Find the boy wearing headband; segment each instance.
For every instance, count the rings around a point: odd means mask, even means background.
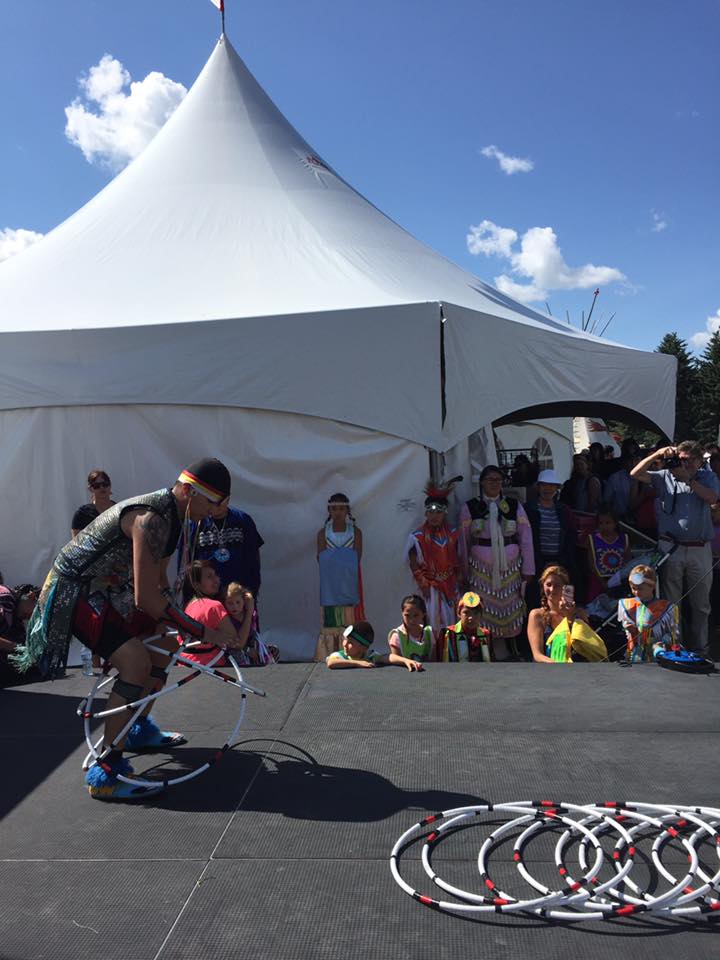
[[[404,657],[392,652],[388,654],[380,654],[372,650],[371,646],[374,639],[374,631],[370,623],[366,621],[360,621],[347,627],[343,632],[342,648],[326,657],[326,666],[331,669],[338,669],[359,667],[364,668],[371,668],[377,665],[395,665],[404,666],[411,672],[415,670],[423,670],[423,664]]]
[[[658,652],[679,647],[679,613],[677,605],[655,597],[657,576],[652,567],[641,564],[633,568],[628,577],[633,596],[619,601],[618,608],[618,619],[626,634],[627,640],[625,659],[632,662],[647,661],[653,660]]]
[[[73,634],[94,653],[109,661],[119,672],[106,706],[109,710],[139,700],[164,682],[168,657],[149,652],[141,641],[164,625],[181,630],[184,634],[222,646],[222,635],[186,616],[175,603],[167,578],[168,561],[176,549],[184,521],[202,520],[230,493],[230,473],[218,459],[200,459],[183,470],[173,486],[123,501],[104,511],[60,551],[47,578],[27,630],[26,644],[19,648],[15,661],[21,671],[39,662],[46,676],[54,676],[64,663]],[[116,800],[144,799],[164,788],[137,787],[117,779],[117,774],[128,775],[133,771],[122,755],[124,748],[151,750],[186,742],[180,734],[162,732],[147,714],[141,717],[122,740],[114,742],[128,721],[124,710],[106,718],[103,759],[90,768],[86,780],[92,798]],[[178,647],[175,638],[163,638],[156,644],[170,651]]]

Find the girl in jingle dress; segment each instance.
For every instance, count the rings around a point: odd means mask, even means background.
[[[525,616],[524,584],[531,580],[535,572],[535,561],[531,528],[525,510],[516,498],[504,495],[502,490],[503,474],[497,466],[487,465],[480,475],[481,495],[464,504],[460,513],[460,558],[468,588],[479,595],[482,602],[481,625],[490,631],[495,647],[495,654],[501,661],[508,655],[517,656],[516,638],[521,633]]]

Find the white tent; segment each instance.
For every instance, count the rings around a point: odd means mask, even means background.
[[[382,630],[393,626],[401,593],[410,584],[400,556],[405,534],[417,516],[429,449],[450,450],[489,422],[580,413],[633,412],[639,421],[673,432],[674,360],[590,337],[517,304],[421,244],[355,192],[295,131],[259,86],[226,38],[222,38],[183,103],[142,155],[78,212],[20,256],[0,264],[0,430],[0,477],[5,498],[0,524],[0,565],[9,581],[40,576],[65,538],[72,506],[80,502],[86,470],[99,465],[108,470],[120,497],[172,482],[181,464],[200,455],[217,454],[232,468],[238,503],[253,514],[266,541],[261,609],[272,638],[292,653],[310,652],[316,631],[317,585],[312,544],[328,494],[340,488],[351,496],[368,547],[364,563],[369,614]]]

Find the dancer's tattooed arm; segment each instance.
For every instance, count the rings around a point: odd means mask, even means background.
[[[158,514],[153,511],[149,511],[137,518],[136,523],[143,532],[144,539],[149,552],[154,560],[159,564],[162,562],[167,544],[168,532],[166,521]]]

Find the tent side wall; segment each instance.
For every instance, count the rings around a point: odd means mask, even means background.
[[[347,493],[365,540],[363,572],[367,613],[382,648],[388,631],[399,622],[399,600],[414,586],[402,553],[406,537],[422,516],[423,487],[428,475],[428,455],[424,446],[379,433],[325,419],[249,409],[154,405],[43,408],[0,412],[0,471],[5,499],[0,520],[1,566],[6,583],[43,580],[59,548],[69,539],[72,511],[87,498],[85,479],[90,468],[105,468],[111,476],[116,500],[172,484],[182,466],[202,455],[220,455],[233,475],[233,502],[252,515],[265,542],[261,555],[263,580],[259,605],[262,627],[288,658],[312,658],[320,622],[315,537],[325,518],[327,497],[338,490]]]
[[[211,405],[291,412],[356,424],[429,446],[441,445],[440,305],[432,302],[363,309],[155,325],[139,308],[132,325],[125,327],[2,333],[4,375],[0,384],[0,410],[41,406],[145,403]]]
[[[450,304],[443,304],[445,361],[448,374],[445,387],[448,414],[444,426],[447,449],[486,424],[579,415],[586,406],[590,415],[603,416],[603,404],[612,408],[618,417],[624,410],[646,424],[653,424],[670,437],[674,430],[676,359],[667,355],[636,350],[602,341],[569,329],[558,332],[528,323],[513,323]]]

